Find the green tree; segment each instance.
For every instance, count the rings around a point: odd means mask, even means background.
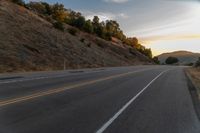
[[[138,43],[138,39],[135,37],[131,38],[127,38],[126,40],[126,43],[131,46],[137,48],[135,49],[140,49],[140,45]]]
[[[85,24],[85,18],[84,17],[80,15],[76,20],[75,20],[73,25],[80,29],[84,29],[83,28]]]
[[[123,41],[127,38],[126,37],[123,33],[123,32],[120,28],[119,23],[118,25],[117,21],[111,20],[107,20],[106,22],[106,26],[105,24],[107,34],[111,36],[111,37],[115,37],[122,41]]]
[[[52,12],[52,8],[48,3],[44,2],[41,2],[42,6],[43,4],[45,8],[45,14],[48,15],[52,15],[53,11]]]
[[[93,24],[94,26],[98,26],[99,24],[100,19],[99,18],[98,16],[94,16],[93,20]]]
[[[83,30],[89,33],[93,33],[94,29],[93,28],[92,22],[89,20],[87,20],[84,25]]]
[[[94,30],[97,35],[102,38],[104,37],[104,31],[103,33],[104,30],[102,26],[100,24],[97,28],[96,26]]]
[[[158,58],[159,57],[153,57],[153,60],[156,64],[160,64],[160,62]]]
[[[168,57],[165,62],[167,64],[174,64],[179,62],[178,58],[174,57]]]
[[[106,36],[103,34],[105,34],[104,30],[106,29],[104,29],[105,23],[103,22],[99,23],[101,22],[99,22],[100,20],[98,16],[94,16],[92,23],[93,24],[94,32],[95,34],[102,38]]]
[[[63,4],[59,4],[57,3],[53,5],[52,10],[52,17],[56,20],[60,22],[64,22],[65,18],[66,20],[67,14],[65,11],[64,5]]]

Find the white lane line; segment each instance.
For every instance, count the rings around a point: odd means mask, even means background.
[[[135,96],[122,107],[117,113],[104,124],[101,128],[96,131],[96,133],[103,133],[114,121],[114,120],[118,118],[121,113],[123,113],[124,110],[134,101],[148,88],[151,84],[155,81],[164,73],[170,70],[167,70],[162,72],[157,76],[149,83]]]

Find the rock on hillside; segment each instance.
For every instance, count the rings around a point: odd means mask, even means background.
[[[58,70],[63,68],[63,60],[66,59],[66,67],[71,69],[78,68],[100,67],[111,66],[121,66],[141,64],[148,64],[153,62],[136,50],[128,46],[122,45],[124,44],[115,45],[111,42],[106,41],[99,38],[93,35],[88,34],[80,31],[74,36],[67,32],[70,27],[69,25],[65,25],[65,31],[63,32],[58,30],[54,28],[52,24],[30,11],[25,8],[10,2],[6,0],[1,0],[0,3],[0,68],[0,72],[9,72],[28,71],[51,70]]]

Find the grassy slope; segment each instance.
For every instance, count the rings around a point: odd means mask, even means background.
[[[148,64],[152,62],[136,50],[127,46],[120,44],[113,45],[113,43],[105,41],[92,35],[87,34],[79,31],[79,33],[75,36],[68,33],[66,29],[70,27],[69,25],[65,25],[65,31],[63,32],[53,28],[52,24],[26,9],[25,8],[9,2],[5,0],[1,0],[0,3],[0,56],[0,72],[14,72],[23,71],[54,70],[58,70],[63,68],[63,63],[64,57],[66,60],[66,68],[80,68],[112,66],[120,66],[142,64]],[[79,41],[82,39],[84,42]]]

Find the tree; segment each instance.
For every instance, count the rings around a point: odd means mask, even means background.
[[[59,4],[57,3],[53,5],[52,10],[52,17],[56,20],[60,22],[64,22],[65,18],[67,17],[67,13],[65,11],[64,5],[63,4]]]
[[[87,20],[84,25],[83,30],[89,33],[93,33],[94,29],[93,28],[92,22],[89,20]]]
[[[160,64],[160,62],[158,58],[159,57],[154,57],[153,60],[156,64]]]
[[[100,20],[98,16],[94,16],[93,20],[93,24],[94,26],[98,26],[99,24],[99,20]]]
[[[105,36],[105,29],[104,26],[105,28],[105,23],[103,22],[99,23],[101,22],[99,22],[100,20],[98,16],[94,16],[92,23],[94,29],[94,33],[98,36],[102,38],[106,37]]]
[[[107,20],[105,26],[106,30],[106,34],[112,36],[110,37],[115,37],[122,41],[125,40],[126,37],[125,36],[122,30],[121,30],[119,25],[117,21],[111,20]]]
[[[82,16],[80,16],[75,20],[73,25],[80,29],[84,29],[83,28],[85,24],[85,18]]]
[[[151,49],[145,48],[145,47],[141,45],[141,49],[138,50],[142,52],[141,53],[145,55],[150,58],[152,58],[152,53]]]
[[[94,29],[94,33],[98,35],[99,36],[101,34],[102,30],[101,26],[100,28],[99,17],[98,16],[94,16],[92,23]]]
[[[48,15],[52,15],[52,12],[53,14],[52,8],[49,4],[45,2],[41,2],[44,6],[46,10],[45,9],[45,14]]]
[[[126,40],[126,43],[131,46],[136,48],[136,49],[140,49],[139,48],[138,39],[135,37],[131,38],[127,38]],[[138,47],[138,48],[137,48],[137,47]]]
[[[97,35],[102,38],[105,37],[104,34],[103,30],[104,30],[102,26],[100,24],[97,28],[96,26],[94,30]]]
[[[174,57],[168,57],[165,62],[167,64],[174,64],[179,62],[178,58]]]

